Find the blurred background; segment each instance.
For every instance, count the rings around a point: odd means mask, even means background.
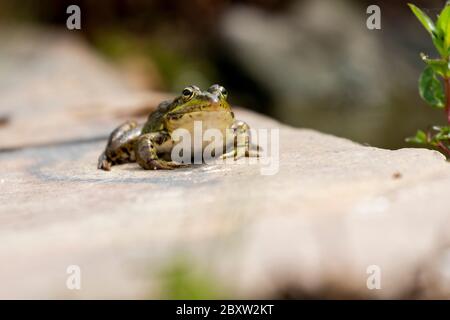
[[[273,117],[293,126],[312,128],[374,146],[393,148],[408,146],[403,140],[417,129],[446,122],[442,113],[426,106],[418,96],[417,83],[423,64],[419,56],[420,51],[435,55],[431,41],[404,1],[300,0],[214,0],[166,1],[160,0],[68,1],[62,0],[10,1],[0,0],[0,20],[2,25],[39,25],[66,30],[66,8],[73,3],[81,7],[82,30],[73,32],[83,38],[102,56],[117,66],[137,89],[177,92],[190,83],[204,88],[213,83],[220,83],[229,90],[231,102]],[[368,30],[366,26],[366,8],[374,3],[381,7],[381,30]],[[434,17],[445,4],[443,0],[410,0]]]

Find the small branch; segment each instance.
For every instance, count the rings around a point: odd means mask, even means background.
[[[437,143],[437,144],[439,148],[447,157],[448,158],[450,158],[450,149],[444,144],[440,141],[438,142]]]
[[[446,110],[447,120],[450,125],[450,78],[445,78],[444,81],[445,93],[446,101],[445,112]]]

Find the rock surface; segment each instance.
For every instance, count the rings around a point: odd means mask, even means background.
[[[70,91],[86,99],[80,106],[74,100],[68,108],[64,90],[52,91],[46,80],[39,83],[50,93],[35,100],[31,79],[37,74],[24,71],[10,86],[0,84],[0,112],[17,115],[22,124],[5,123],[0,129],[0,210],[0,298],[164,298],[163,271],[180,258],[188,262],[192,269],[207,275],[224,297],[261,298],[281,297],[350,298],[450,298],[450,210],[448,206],[450,179],[449,165],[439,153],[421,149],[386,150],[368,147],[311,130],[292,128],[251,112],[238,110],[237,117],[249,122],[254,128],[279,128],[279,172],[274,175],[261,175],[261,164],[236,163],[221,165],[202,165],[174,171],[144,171],[134,164],[114,167],[110,173],[96,170],[97,157],[106,142],[101,139],[85,140],[90,137],[103,137],[121,120],[110,116],[107,109],[120,110],[120,103],[105,103],[105,108],[93,108],[86,121],[71,121],[68,132],[63,132],[69,117],[63,114],[81,111],[91,98],[83,93],[92,85],[83,81],[72,83]],[[77,60],[79,51],[69,50],[62,55],[56,54],[46,61],[43,55],[35,58],[48,70],[61,58],[71,61],[73,72],[89,71],[90,75],[116,84],[120,79],[110,67],[98,68],[96,56],[86,50],[87,60]],[[105,89],[95,89],[93,94],[103,91],[110,101],[137,101],[143,96],[156,100],[162,98],[160,94],[136,94],[124,85],[110,86],[104,83]],[[66,285],[69,265],[79,265],[82,273],[81,290],[69,290]],[[373,267],[381,272],[381,289],[369,290],[366,283]],[[23,135],[19,127],[37,119],[46,122],[31,135]],[[25,103],[9,104],[15,100],[11,92],[39,103],[39,107],[32,107]],[[8,65],[8,73],[15,74],[20,71],[21,61]],[[62,116],[55,122],[52,110]],[[58,47],[58,39],[51,42]],[[125,100],[115,99],[116,94]]]

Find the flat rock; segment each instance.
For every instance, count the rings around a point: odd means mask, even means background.
[[[448,207],[450,180],[449,165],[440,153],[422,149],[386,150],[359,145],[348,140],[305,129],[292,128],[260,115],[239,108],[235,115],[255,128],[279,130],[279,151],[278,168],[272,175],[261,174],[268,165],[261,160],[254,163],[240,162],[194,166],[174,171],[146,171],[134,164],[116,166],[109,172],[96,170],[96,160],[106,141],[100,138],[121,120],[109,119],[106,123],[90,125],[80,134],[79,122],[69,122],[76,128],[62,140],[59,135],[67,119],[54,123],[57,129],[49,128],[43,140],[16,133],[2,133],[0,140],[5,148],[0,154],[0,262],[0,298],[154,298],[167,297],[166,277],[161,275],[181,261],[217,289],[220,297],[265,298],[281,297],[314,298],[450,298],[450,211]],[[41,100],[32,119],[43,119],[54,109],[78,110],[77,104],[67,108],[64,89],[59,96],[49,95]],[[71,264],[81,267],[81,290],[68,290],[66,269]],[[1,104],[0,110],[15,114],[26,123],[27,103],[17,104],[12,110]],[[380,272],[380,288],[371,290],[367,284],[373,270]],[[123,87],[123,98],[131,101],[142,95]],[[34,96],[26,85],[15,94]],[[143,93],[155,100],[164,94]],[[92,117],[101,117],[103,110],[92,111]],[[7,91],[4,83],[0,88],[0,97]],[[4,142],[8,136],[16,142]],[[61,57],[56,53],[52,61]]]
[[[39,298],[73,296],[87,298],[116,297],[137,298],[158,297],[158,272],[181,252],[195,265],[205,269],[232,294],[244,297],[271,297],[286,293],[304,296],[343,296],[392,298],[407,297],[417,294],[449,295],[437,280],[448,274],[450,253],[447,249],[450,213],[446,208],[450,176],[448,164],[439,153],[419,149],[385,150],[358,145],[349,141],[308,130],[295,129],[280,125],[280,156],[278,174],[261,176],[261,165],[244,163],[199,166],[173,171],[146,171],[133,164],[114,167],[110,173],[96,170],[96,159],[105,141],[33,148],[1,154],[0,235],[0,259],[9,263],[0,265],[0,297]],[[83,273],[83,289],[74,293],[65,287],[66,267],[73,264],[81,266]],[[382,274],[382,290],[367,290],[367,268],[372,265],[380,266]],[[239,116],[259,128],[274,127],[274,122],[252,113],[240,112]]]

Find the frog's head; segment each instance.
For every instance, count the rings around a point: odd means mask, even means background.
[[[170,106],[167,114],[168,118],[173,120],[186,114],[202,112],[219,111],[230,111],[230,106],[227,101],[227,92],[225,88],[216,84],[209,87],[206,91],[202,91],[196,86],[192,85],[184,88],[180,96],[174,99]]]
[[[183,89],[181,96],[175,98],[169,106],[165,116],[166,124],[169,131],[179,128],[186,128],[190,129],[194,121],[202,121],[204,128],[216,128],[220,129],[229,126],[234,117],[227,99],[227,92],[225,88],[216,84],[209,87],[206,91],[202,91],[196,86],[191,85]]]

